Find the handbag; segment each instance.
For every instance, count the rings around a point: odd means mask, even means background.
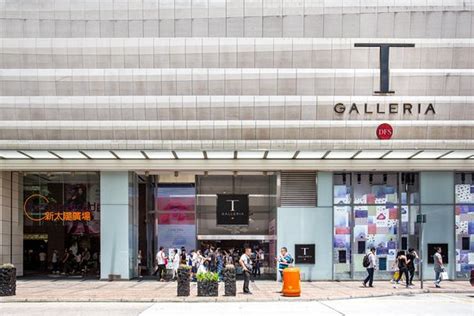
[[[448,280],[449,278],[448,273],[445,271],[444,271],[440,273],[440,276],[441,280]]]

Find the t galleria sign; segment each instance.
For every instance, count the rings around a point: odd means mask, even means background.
[[[435,108],[432,103],[427,104],[397,103],[392,103],[384,104],[378,103],[374,104],[366,103],[362,104],[358,104],[354,103],[350,104],[337,103],[334,107],[334,112],[341,114],[347,113],[350,114],[395,114],[402,113],[403,115],[420,114],[426,115],[429,114],[436,114]]]
[[[376,104],[366,103],[360,104],[354,103],[350,104],[338,103],[334,104],[334,112],[341,114],[347,113],[350,114],[396,114],[400,113],[404,115],[420,114],[424,115],[431,114],[437,114],[432,103],[425,104],[404,102],[405,103],[374,103]],[[379,91],[375,91],[374,93],[380,95],[391,95],[395,93],[394,91],[390,90],[389,83],[389,56],[390,48],[412,47],[416,44],[400,43],[355,43],[355,47],[360,47],[379,48],[380,87]]]

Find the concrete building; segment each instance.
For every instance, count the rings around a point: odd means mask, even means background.
[[[69,256],[68,266],[56,269],[70,273],[84,269],[103,278],[136,278],[138,251],[142,251],[142,274],[151,272],[157,247],[195,249],[212,245],[226,249],[239,249],[245,244],[265,251],[264,272],[275,276],[275,257],[280,247],[287,246],[307,280],[359,279],[366,274],[361,261],[369,246],[376,246],[379,259],[377,278],[390,279],[396,250],[414,248],[421,253],[426,278],[434,278],[430,258],[434,246],[442,247],[450,278],[465,278],[474,266],[474,3],[470,0],[353,1],[333,0],[62,0],[28,1],[0,0],[0,260],[16,264],[20,276],[56,270],[51,263],[55,249],[58,257]],[[87,266],[73,264],[79,253],[89,258]],[[230,199],[237,203],[239,216],[229,215]],[[426,223],[417,223],[417,215],[426,215]]]

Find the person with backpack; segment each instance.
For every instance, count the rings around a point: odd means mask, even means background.
[[[364,281],[362,286],[367,287],[367,282],[369,287],[373,287],[374,272],[376,265],[376,258],[375,251],[376,251],[375,247],[371,247],[369,253],[366,254],[363,259],[363,266],[367,269],[368,275],[366,279]]]
[[[292,256],[288,253],[288,251],[286,247],[282,247],[278,258],[276,258],[278,262],[278,268],[281,278],[281,282],[283,279],[283,270],[287,268],[292,264],[294,260]]]

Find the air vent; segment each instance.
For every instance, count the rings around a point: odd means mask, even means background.
[[[281,172],[281,207],[292,207],[299,206],[312,207],[316,206],[316,172]]]

